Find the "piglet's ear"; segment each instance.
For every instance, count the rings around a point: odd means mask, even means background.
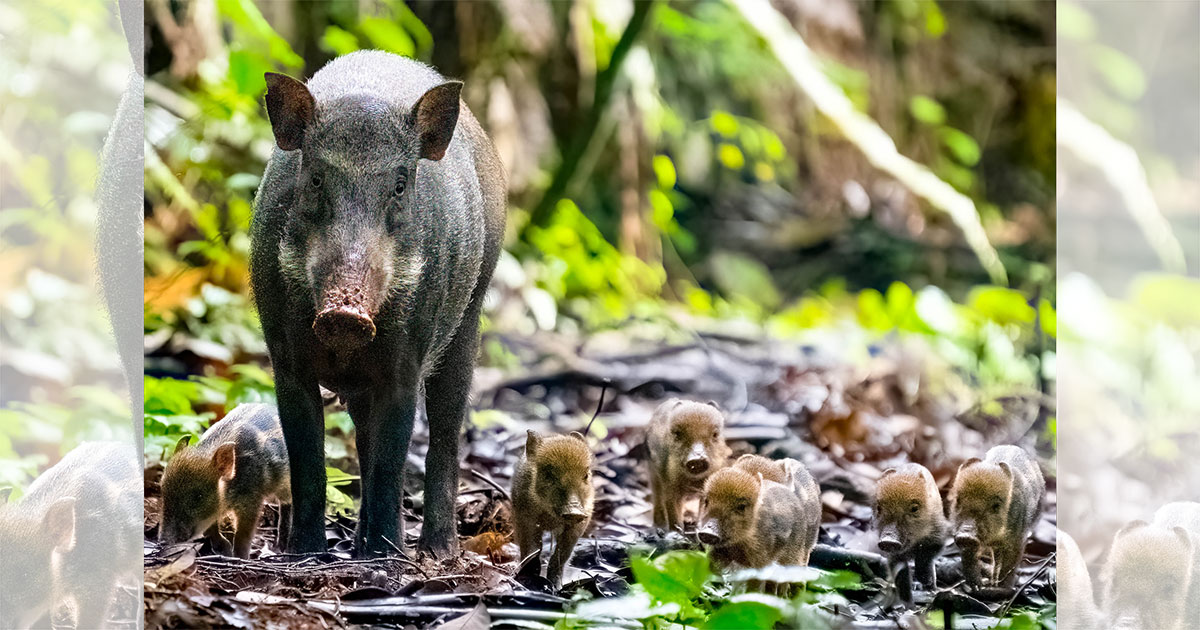
[[[182,437],[178,440],[172,455],[176,455],[185,450],[188,446],[190,442],[191,437],[190,433]]]
[[[1143,527],[1147,527],[1149,523],[1143,520],[1135,520],[1125,525],[1116,532],[1115,537],[1120,537],[1132,531]]]
[[[1190,552],[1193,546],[1193,542],[1187,530],[1182,527],[1176,526],[1172,528],[1173,532],[1180,540],[1183,552]]]
[[[574,438],[582,442],[586,443],[586,439],[582,433],[577,431],[572,431],[569,435]]]
[[[536,453],[542,441],[542,437],[535,431],[530,428],[527,432],[527,441],[525,449],[525,454],[527,458],[533,457]]]
[[[1002,470],[1006,476],[1007,476],[1011,479],[1013,477],[1013,473],[1010,465],[1006,462],[999,462],[999,466]]]
[[[267,72],[264,76],[267,84],[266,105],[276,142],[280,149],[287,151],[300,149],[307,128],[315,117],[315,100],[304,84],[297,80],[285,75]]]
[[[231,480],[234,476],[236,472],[236,465],[235,444],[232,442],[226,442],[219,446],[214,453],[212,459],[214,465],[220,478],[226,481]]]
[[[75,543],[76,515],[75,505],[76,501],[75,497],[65,497],[59,499],[50,505],[43,517],[42,525],[43,531],[49,538],[56,548],[64,551],[72,549]]]
[[[960,474],[964,469],[981,462],[982,460],[976,457],[972,457],[962,463],[958,470]]]
[[[453,136],[459,114],[460,104],[460,95],[463,84],[457,81],[451,81],[434,87],[427,91],[418,101],[414,109],[416,130],[419,144],[418,151],[419,157],[435,161],[442,159]]]

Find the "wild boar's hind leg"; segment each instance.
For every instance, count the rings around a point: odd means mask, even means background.
[[[424,519],[418,547],[441,557],[450,556],[457,549],[457,536],[455,508],[459,478],[459,436],[466,411],[478,345],[478,329],[482,292],[477,292],[464,315],[459,327],[436,372],[426,379],[426,409],[428,414],[430,442],[426,465]]]
[[[292,499],[292,520],[288,543],[289,550],[296,553],[318,553],[326,551],[324,524],[325,497],[324,434],[323,409],[316,379],[303,379],[288,370],[281,370],[276,362],[276,390],[281,423],[289,458]]]
[[[363,474],[363,499],[355,547],[356,555],[363,557],[386,554],[404,546],[401,506],[404,468],[412,434],[416,408],[416,383],[402,377],[396,389],[372,400],[370,417],[365,420],[355,419],[356,430],[369,430],[370,440],[366,460],[368,467]]]

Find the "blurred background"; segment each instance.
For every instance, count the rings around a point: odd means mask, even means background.
[[[1075,537],[1096,575],[1117,529],[1135,519],[1151,520],[1157,508],[1170,501],[1196,501],[1200,493],[1200,467],[1195,462],[1200,443],[1200,7],[1195,3],[1059,2],[1057,26],[1059,37],[1058,173],[1060,282],[1059,411],[1060,527]]]
[[[161,448],[174,442],[183,420],[270,392],[261,336],[247,301],[247,231],[254,191],[274,143],[262,104],[264,70],[308,77],[332,57],[368,47],[417,58],[466,83],[463,97],[492,136],[510,175],[508,232],[485,322],[483,366],[500,370],[520,367],[518,338],[553,339],[572,345],[606,330],[667,341],[706,333],[804,340],[865,359],[872,340],[891,335],[919,337],[973,386],[1000,396],[1018,388],[1050,395],[1054,377],[1054,13],[1049,3],[821,2],[781,0],[761,14],[786,20],[812,51],[798,71],[815,70],[816,80],[802,85],[734,4],[722,2],[313,2],[226,0],[180,3],[152,0],[146,7],[146,301],[147,437]],[[833,91],[854,121],[822,113],[809,92]],[[854,124],[887,133],[882,144],[857,140]]]
[[[114,2],[35,2],[19,0],[0,5],[0,180],[0,487],[13,486],[15,501],[32,478],[84,440],[117,440],[130,443],[129,401],[99,282],[95,244],[99,221],[97,190],[101,151],[133,68]]]

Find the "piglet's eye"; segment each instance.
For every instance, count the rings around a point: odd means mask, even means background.
[[[913,504],[910,509],[910,513],[915,514],[919,513],[920,509],[920,505],[918,504]]]
[[[713,431],[712,433],[712,437],[716,440],[719,436],[719,432],[717,431]]]

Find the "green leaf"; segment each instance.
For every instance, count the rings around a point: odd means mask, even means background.
[[[673,162],[667,155],[655,155],[652,161],[652,165],[659,188],[669,190],[675,187],[677,179],[676,170]]]
[[[1076,41],[1088,41],[1095,37],[1096,27],[1095,22],[1091,14],[1075,3],[1066,1],[1056,3],[1056,11],[1057,15],[1056,24],[1058,37]]]
[[[957,161],[966,166],[975,166],[981,158],[981,151],[976,141],[969,135],[957,129],[950,127],[943,127],[939,132],[943,142]]]
[[[1133,303],[1142,311],[1155,319],[1176,327],[1193,327],[1200,326],[1200,280],[1184,276],[1161,273],[1140,274],[1133,282],[1130,291]]]
[[[1056,338],[1057,328],[1057,317],[1055,308],[1049,301],[1043,298],[1039,303],[1039,314],[1042,331],[1051,338]]]
[[[710,263],[715,283],[725,295],[732,297],[743,297],[768,310],[774,310],[782,303],[782,298],[767,267],[759,261],[739,253],[720,251],[712,255]]]
[[[917,120],[924,123],[932,125],[940,125],[944,123],[946,119],[946,113],[944,108],[936,101],[926,96],[920,95],[916,95],[911,98],[909,104],[909,110],[911,115]]]
[[[765,630],[773,628],[776,623],[782,619],[783,613],[779,608],[760,601],[749,600],[727,603],[716,610],[711,616],[700,628],[708,630],[744,630],[760,628]]]
[[[1147,85],[1145,75],[1140,67],[1134,60],[1118,50],[1097,44],[1091,47],[1092,60],[1096,69],[1105,80],[1111,89],[1126,100],[1133,101],[1138,99],[1145,93]]]
[[[374,47],[403,56],[412,58],[415,54],[415,44],[410,36],[396,23],[388,19],[380,18],[367,18],[360,22],[359,27]]]
[[[1033,322],[1035,317],[1035,312],[1021,293],[1011,289],[1000,287],[978,287],[971,291],[968,297],[969,306],[983,316],[999,324],[1027,324]]]
[[[674,551],[661,555],[652,561],[642,556],[635,556],[630,563],[636,580],[656,601],[677,603],[690,607],[691,600],[701,594],[705,585],[711,576],[708,557],[703,553],[692,551]]]
[[[353,34],[334,25],[327,26],[321,38],[321,47],[337,55],[345,55],[361,49],[357,37]]]
[[[735,138],[738,132],[739,126],[737,118],[727,112],[717,110],[712,113],[710,120],[710,124],[713,130],[722,136],[728,138]]]

